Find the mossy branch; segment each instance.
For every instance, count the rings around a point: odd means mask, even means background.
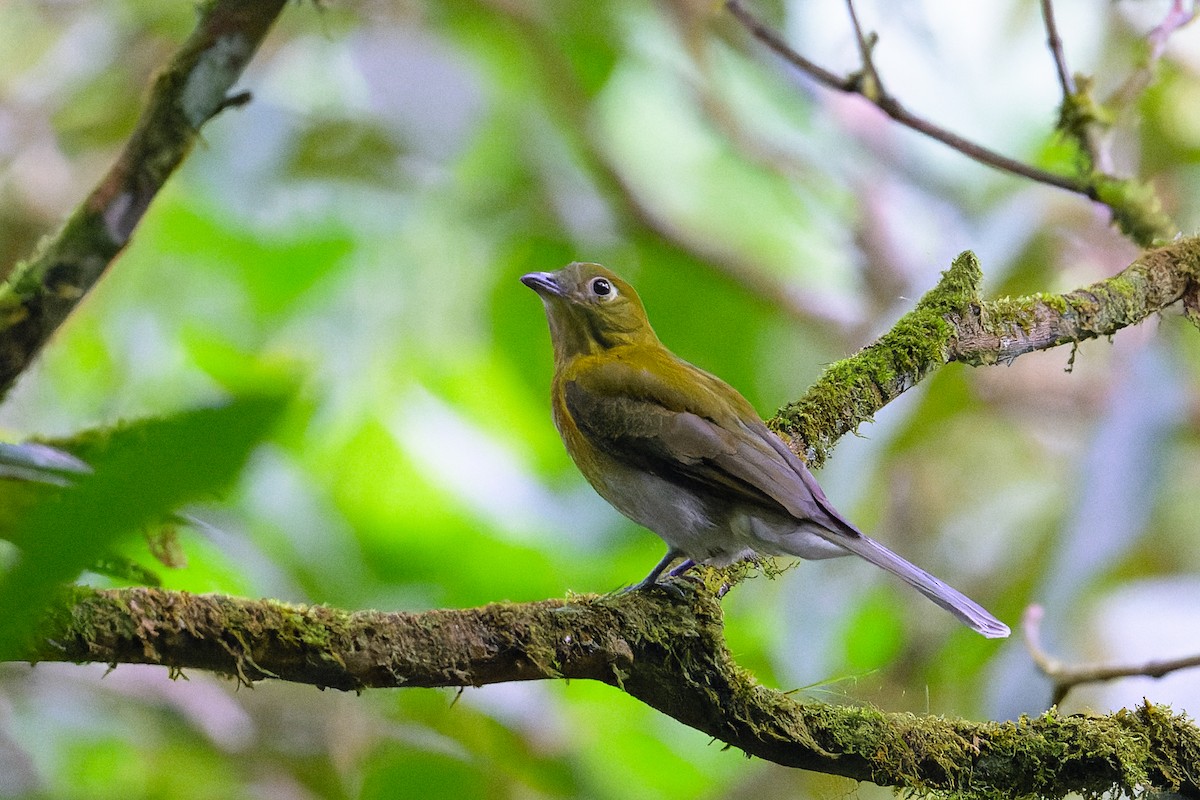
[[[830,365],[803,398],[780,409],[769,423],[815,466],[821,464],[836,441],[940,366],[955,360],[974,366],[1010,363],[1024,353],[1111,335],[1183,300],[1186,311],[1198,306],[1194,301],[1200,281],[1200,238],[1190,237],[1145,253],[1119,274],[1067,293],[984,300],[980,297],[981,270],[974,253],[961,253],[934,287],[886,333],[855,355]]]
[[[153,664],[227,674],[247,683],[268,677],[346,690],[385,687],[475,686],[503,681],[574,678],[608,683],[712,737],[770,761],[916,790],[953,792],[968,796],[1094,794],[1109,790],[1167,789],[1200,797],[1200,731],[1185,718],[1153,705],[1104,717],[1046,715],[1013,723],[982,723],[808,703],[760,685],[733,661],[724,643],[721,608],[708,588],[697,588],[682,601],[647,592],[417,613],[354,612],[142,588],[102,591],[76,587],[53,608],[27,655],[34,660]],[[776,427],[804,443],[818,462],[834,441],[940,365],[955,360],[976,364],[1007,362],[1024,352],[1115,332],[1184,297],[1189,309],[1200,308],[1196,287],[1197,245],[1194,238],[1148,254],[1118,276],[1071,293],[996,301],[979,299],[980,268],[971,253],[962,255],[908,316],[864,352],[832,366],[804,400],[779,412]],[[245,101],[227,94],[283,6],[282,0],[216,0],[203,7],[197,29],[157,80],[140,123],[117,162],[66,225],[0,287],[0,392],[6,390],[126,244],[157,191],[190,150],[202,125],[227,106]]]
[[[123,250],[153,198],[190,151],[203,124],[228,106],[244,104],[247,94],[227,95],[282,9],[285,0],[213,0],[201,6],[198,26],[158,75],[137,126],[114,164],[58,232],[41,243],[35,255],[17,265],[0,288],[0,395],[7,391],[49,338]]]
[[[733,661],[724,643],[722,612],[713,594],[701,586],[682,599],[644,592],[416,613],[356,612],[141,588],[114,590],[75,588],[49,616],[31,655],[35,660],[157,664],[176,670],[203,668],[248,682],[268,677],[346,690],[380,687],[465,687],[517,680],[590,679],[618,687],[660,711],[748,753],[779,763],[912,790],[954,792],[964,796],[1058,796],[1156,788],[1200,797],[1200,731],[1185,717],[1152,705],[1103,717],[1046,715],[1003,723],[986,723],[804,702],[760,685]]]
[[[206,669],[250,682],[268,677],[348,690],[382,687],[475,686],[504,681],[570,678],[600,680],[717,739],[773,762],[914,790],[954,792],[965,796],[1097,794],[1112,789],[1129,792],[1155,787],[1200,797],[1200,732],[1188,719],[1152,705],[1103,717],[1045,715],[1012,723],[985,723],[802,702],[760,685],[733,661],[724,643],[722,613],[710,586],[697,588],[680,602],[654,592],[416,613],[357,612],[146,589],[99,591],[77,588],[54,609],[28,654],[34,660],[161,664],[173,669]],[[1069,293],[992,301],[980,300],[981,269],[973,254],[963,253],[908,315],[864,352],[832,366],[798,407],[811,434],[808,440],[824,447],[937,367],[954,359],[974,364],[1001,363],[1033,350],[1111,333],[1195,292],[1200,240],[1190,239],[1145,255],[1117,276]]]

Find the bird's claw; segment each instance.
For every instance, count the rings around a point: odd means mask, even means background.
[[[692,568],[696,566],[696,562],[689,558],[679,564],[668,572],[669,577],[679,577],[683,575]]]
[[[662,582],[647,579],[621,590],[620,594],[624,595],[639,591],[648,591],[657,589],[669,595],[674,599],[681,600],[685,598],[686,594],[683,588],[673,581],[669,582]],[[693,582],[692,578],[689,577],[684,579]]]

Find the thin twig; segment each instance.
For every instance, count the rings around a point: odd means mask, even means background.
[[[1047,35],[1047,44],[1054,60],[1062,94],[1058,127],[1060,131],[1076,141],[1088,165],[1105,173],[1111,173],[1112,167],[1109,151],[1104,135],[1104,126],[1099,124],[1093,113],[1081,114],[1082,109],[1089,109],[1090,81],[1084,78],[1077,82],[1067,66],[1063,43],[1058,31],[1052,0],[1041,0],[1040,6]],[[1080,82],[1085,87],[1083,93],[1078,92]]]
[[[1027,650],[1038,669],[1052,681],[1052,694],[1051,705],[1058,706],[1071,689],[1081,684],[1105,682],[1126,677],[1141,677],[1160,678],[1174,671],[1200,666],[1200,655],[1161,660],[1150,661],[1134,665],[1069,665],[1049,655],[1041,644],[1040,625],[1044,615],[1043,607],[1032,604],[1026,611],[1022,624]]]
[[[866,35],[860,23],[853,0],[846,0],[847,11],[854,29],[862,63],[861,80],[866,83],[858,90],[866,97],[874,102],[887,96],[873,59],[873,50],[875,43],[875,38]]]
[[[1195,1],[1174,0],[1163,20],[1147,35],[1150,49],[1146,62],[1137,66],[1123,82],[1105,100],[1106,107],[1125,108],[1131,105],[1153,79],[1156,64],[1165,52],[1166,46],[1170,38],[1175,32],[1189,24],[1195,19],[1197,11]]]
[[[944,144],[978,162],[1002,171],[1089,197],[1098,200],[1095,189],[1084,181],[1046,171],[996,152],[970,141],[910,112],[892,97],[885,95],[874,97],[864,94],[861,76],[845,78],[823,68],[796,52],[771,29],[755,16],[738,0],[727,0],[726,6],[730,12],[750,33],[787,62],[827,87],[839,91],[863,96],[894,120],[907,127]]]
[[[1076,87],[1074,79],[1067,66],[1062,40],[1059,35],[1054,13],[1052,0],[1041,0],[1041,10],[1047,34],[1047,43],[1055,62],[1064,102],[1068,101],[1070,97],[1076,93]]]
[[[1170,36],[1176,31],[1193,21],[1196,15],[1196,7],[1195,0],[1187,4],[1191,8],[1185,8],[1184,0],[1174,0],[1171,7],[1161,23],[1152,30],[1148,37],[1151,44],[1151,50],[1150,59],[1151,63],[1156,62],[1163,54]]]

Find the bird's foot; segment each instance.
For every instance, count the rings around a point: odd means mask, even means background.
[[[679,577],[696,565],[695,561],[689,558],[684,561],[669,571],[668,575],[671,577]]]
[[[623,595],[639,591],[661,590],[675,599],[680,600],[685,597],[685,593],[682,587],[674,582],[661,582],[657,580],[657,576],[648,576],[647,578],[636,584],[626,587],[619,592]]]
[[[676,599],[684,599],[686,586],[693,588],[702,585],[703,581],[696,576],[685,574],[697,564],[692,558],[686,558],[682,552],[670,549],[643,580],[622,590],[621,594],[643,590],[660,589]],[[682,562],[667,572],[667,580],[659,581],[660,577],[670,564],[681,558],[685,558]]]

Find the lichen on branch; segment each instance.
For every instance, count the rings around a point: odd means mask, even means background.
[[[781,408],[768,423],[814,466],[819,466],[842,435],[869,420],[887,404],[942,365],[954,361],[974,366],[1005,364],[1026,353],[1113,334],[1183,300],[1187,311],[1200,283],[1200,237],[1189,237],[1145,253],[1118,274],[1067,293],[984,300],[979,294],[982,272],[974,253],[963,252],[928,293],[886,333],[854,355],[831,364],[802,398]]]

